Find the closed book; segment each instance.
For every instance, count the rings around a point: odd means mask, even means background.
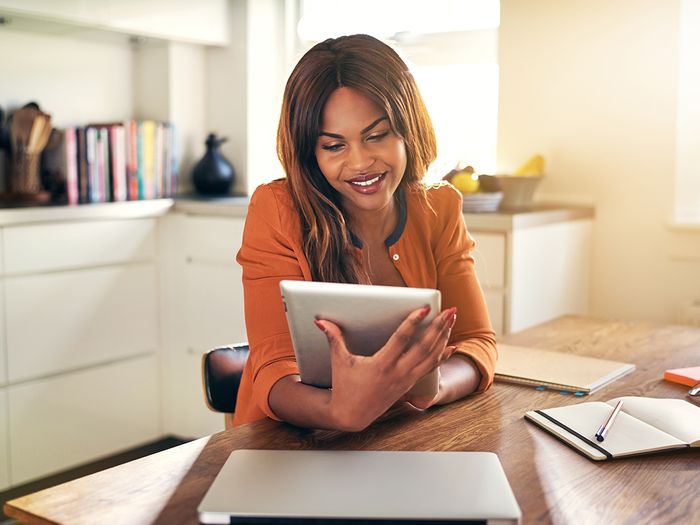
[[[137,142],[138,127],[136,121],[132,120],[126,123],[125,137],[126,147],[127,185],[127,200],[138,200],[139,196],[138,171]]]
[[[66,180],[68,204],[74,205],[79,203],[78,159],[77,131],[75,127],[69,127],[65,129],[65,147],[66,169]]]
[[[144,198],[151,199],[155,197],[156,179],[156,122],[150,120],[146,120],[141,123],[142,138],[143,188]]]
[[[663,378],[668,381],[677,383],[688,386],[694,386],[700,382],[700,365],[695,367],[693,367],[665,370]]]
[[[122,125],[114,125],[109,129],[110,135],[110,163],[112,179],[112,192],[114,201],[127,201],[127,178],[126,155],[126,138],[125,127]]]
[[[87,163],[88,195],[88,202],[92,203],[96,203],[100,202],[99,170],[98,163],[99,159],[97,141],[98,143],[98,134],[96,128],[87,126],[86,131],[86,159]]]
[[[573,405],[535,410],[527,412],[524,417],[588,457],[596,461],[648,454],[660,451],[700,447],[700,408],[682,399],[654,398],[628,396],[614,399],[604,402],[586,402]],[[623,401],[622,408],[602,441],[596,439],[596,434],[601,426],[608,418],[619,400]]]
[[[577,393],[589,394],[635,370],[635,365],[611,360],[560,352],[549,351],[526,347],[498,344],[499,358],[496,365],[495,380],[505,382]]]
[[[143,123],[138,121],[136,123],[136,157],[135,155],[136,163],[136,177],[138,189],[138,199],[141,200],[145,198],[144,171],[144,136]]]
[[[107,202],[111,201],[111,175],[109,155],[109,130],[105,127],[98,128],[98,173],[99,195],[99,202]]]
[[[90,195],[89,180],[88,165],[87,161],[88,157],[87,150],[87,136],[85,127],[79,127],[77,130],[77,153],[78,177],[79,203],[86,203],[90,202]]]

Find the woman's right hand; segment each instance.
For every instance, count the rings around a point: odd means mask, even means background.
[[[418,338],[414,338],[422,321],[429,312],[429,306],[414,311],[406,318],[384,346],[371,356],[353,355],[347,349],[341,331],[337,325],[327,320],[317,320],[316,324],[327,336],[331,353],[332,387],[329,411],[334,429],[350,431],[359,431],[364,429],[407,393],[418,380],[439,366],[450,357],[455,347],[447,347],[450,331],[456,318],[456,308],[451,308],[444,311],[434,319]]]

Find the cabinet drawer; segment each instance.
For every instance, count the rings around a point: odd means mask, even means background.
[[[155,219],[137,219],[135,220],[113,220],[16,226],[5,228],[4,237],[5,267],[3,271],[7,274],[40,272],[153,259],[155,252]]]
[[[183,224],[184,232],[185,254],[188,259],[199,260],[216,261],[236,266],[235,257],[241,245],[244,222],[243,218],[232,219],[228,218],[196,217],[187,217]]]
[[[0,491],[8,487],[10,483],[9,472],[9,447],[7,417],[7,395],[5,389],[0,389]]]
[[[473,252],[477,274],[483,288],[492,287],[502,287],[505,285],[506,253],[506,238],[504,234],[470,232],[476,243],[475,249]]]
[[[242,282],[241,281],[242,272],[239,266],[227,267],[214,264],[199,263],[192,261],[186,267],[185,311],[186,321],[186,340],[189,348],[200,353],[214,346],[246,341]]]
[[[158,376],[155,356],[148,356],[46,379],[13,386],[8,389],[11,450],[11,483],[15,485],[95,459],[157,438],[159,434],[158,421]]]
[[[157,350],[157,302],[155,269],[153,263],[137,264],[31,276],[10,277],[5,279],[7,332],[8,372],[9,383],[137,354]]]
[[[504,297],[502,292],[498,290],[484,290],[485,299],[489,313],[489,316],[494,330],[497,336],[499,335],[503,335],[503,329],[505,325],[504,314]]]

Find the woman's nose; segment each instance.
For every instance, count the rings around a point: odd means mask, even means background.
[[[372,166],[375,160],[374,156],[363,144],[358,146],[349,147],[349,152],[347,160],[347,167],[356,171],[362,171],[367,169]]]

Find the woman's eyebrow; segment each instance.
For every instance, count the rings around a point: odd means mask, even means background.
[[[382,116],[375,120],[370,125],[365,128],[361,130],[360,134],[365,134],[371,130],[383,120],[387,120],[388,116]],[[326,136],[339,139],[345,138],[341,135],[323,131],[319,132],[319,136]]]

